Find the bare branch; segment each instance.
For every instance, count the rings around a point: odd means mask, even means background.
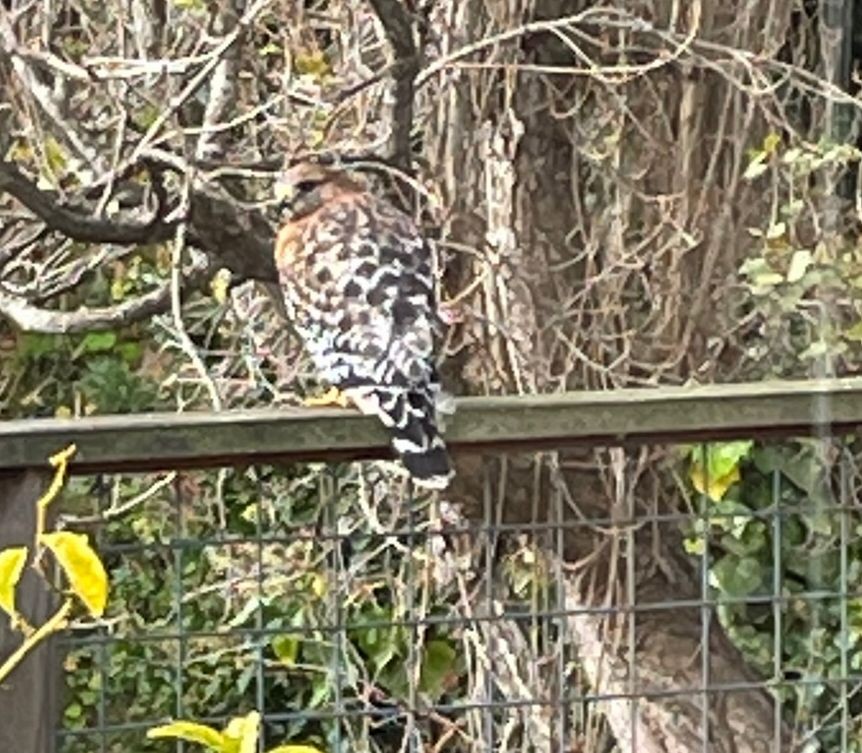
[[[202,131],[196,147],[196,159],[221,157],[229,132],[216,130],[216,126],[228,119],[235,103],[237,77],[240,67],[240,39],[236,43],[227,49],[213,72],[208,99],[203,118]],[[237,25],[240,13],[236,0],[221,0],[221,5],[216,18],[219,33],[226,34]]]
[[[163,222],[159,213],[152,219],[145,222],[121,222],[114,219],[103,219],[86,216],[58,205],[51,194],[38,188],[35,184],[23,175],[13,163],[0,161],[0,192],[7,192],[39,218],[50,229],[61,233],[69,238],[80,242],[129,244],[158,242],[169,239],[173,235],[175,223]]]
[[[399,0],[369,0],[385,32],[393,53],[394,59],[392,74],[394,81],[391,134],[389,138],[388,155],[395,164],[404,171],[409,172],[411,161],[411,132],[413,120],[414,100],[414,83],[419,71],[418,53],[414,42],[412,18]]]
[[[200,186],[192,193],[189,221],[189,242],[209,255],[217,264],[229,268],[239,279],[278,280],[271,252],[273,228],[261,211],[241,207],[212,189]],[[78,242],[129,245],[168,241],[174,236],[177,221],[162,220],[160,212],[148,222],[122,222],[115,219],[98,219],[57,205],[50,193],[43,191],[21,173],[15,165],[7,162],[0,162],[0,193],[6,191],[33,213],[50,229]]]
[[[74,126],[63,114],[49,87],[41,81],[26,58],[20,54],[19,45],[8,12],[0,5],[0,54],[8,57],[11,61],[13,70],[20,81],[55,126],[55,131],[81,159],[94,168],[101,170],[104,161],[98,151],[87,144]]]
[[[274,233],[273,227],[261,211],[244,208],[220,196],[209,189],[199,187],[191,194],[189,224],[189,242],[218,260],[219,264],[231,270],[240,279],[254,279],[262,281],[277,282],[278,276],[272,252]]]
[[[152,143],[161,129],[175,112],[203,85],[231,48],[238,40],[242,33],[269,4],[270,0],[256,0],[242,17],[238,19],[234,27],[210,53],[210,58],[169,103],[149,127],[144,135],[135,147],[123,168],[135,163],[140,156]]]
[[[166,284],[139,297],[116,306],[93,308],[85,307],[69,312],[44,309],[36,306],[17,296],[11,295],[0,290],[0,316],[7,318],[22,330],[53,334],[78,333],[98,330],[111,329],[146,319],[156,314],[164,312],[170,308],[170,285]]]
[[[84,307],[68,312],[41,308],[19,296],[8,293],[0,287],[0,317],[6,317],[22,330],[53,334],[77,333],[112,329],[147,319],[154,315],[169,311],[172,305],[172,284],[168,282],[149,292],[114,306],[100,307]],[[183,273],[183,281],[187,290],[196,290],[207,280],[212,269],[212,264],[198,262]]]

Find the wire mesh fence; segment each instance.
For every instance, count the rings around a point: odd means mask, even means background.
[[[862,751],[862,708],[859,639],[862,620],[858,457],[852,436],[811,439],[709,443],[667,448],[595,448],[575,456],[557,452],[495,458],[475,479],[473,507],[414,495],[409,486],[377,471],[377,465],[254,466],[238,471],[82,477],[67,492],[72,510],[63,524],[95,533],[112,577],[111,607],[102,624],[77,624],[64,641],[66,690],[58,747],[63,753],[191,750],[188,744],[146,739],[146,730],[173,718],[219,725],[253,708],[262,713],[261,751],[289,742],[313,744],[326,751],[598,751],[683,750]],[[511,486],[533,478],[514,499]]]

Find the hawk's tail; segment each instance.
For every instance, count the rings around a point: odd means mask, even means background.
[[[391,431],[393,448],[402,461],[417,486],[438,490],[446,488],[454,473],[447,451],[436,424],[435,394],[431,389],[409,390],[395,388],[389,389],[376,387],[354,400],[362,412],[374,412]]]

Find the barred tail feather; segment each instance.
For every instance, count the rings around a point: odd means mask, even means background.
[[[350,397],[363,412],[376,414],[391,431],[393,448],[418,487],[441,490],[447,487],[454,473],[446,448],[436,425],[435,398],[431,389],[413,390],[374,387],[370,389],[357,388]]]
[[[407,469],[414,483],[419,487],[436,490],[442,490],[447,488],[454,474],[445,447],[438,447],[422,453],[406,453],[402,456],[402,461]]]

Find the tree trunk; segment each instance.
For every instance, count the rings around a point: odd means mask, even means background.
[[[587,67],[555,33],[526,33],[514,43],[494,45],[482,58],[500,65],[448,72],[449,84],[436,96],[437,129],[427,142],[448,202],[444,238],[472,251],[452,251],[446,263],[450,296],[473,285],[476,292],[454,344],[458,354],[448,364],[466,392],[485,393],[628,386],[650,381],[682,381],[692,372],[720,378],[722,364],[710,358],[704,346],[717,318],[710,295],[739,261],[729,252],[746,227],[732,213],[757,202],[740,178],[746,149],[759,125],[754,104],[711,73],[674,63],[640,77],[553,76],[517,69],[525,64]],[[698,605],[705,598],[697,565],[685,556],[677,524],[632,526],[614,523],[566,529],[565,558],[582,565],[567,587],[565,609],[579,611],[568,622],[590,684],[621,751],[700,752],[768,753],[780,737],[784,751],[792,750],[789,731],[775,720],[775,702],[726,636],[712,609]],[[487,499],[500,500],[499,517],[513,523],[643,519],[646,514],[673,510],[677,496],[647,476],[662,454],[644,449],[634,453],[598,448],[592,453],[507,459],[503,469],[463,457],[453,495],[473,520],[487,514]],[[537,18],[556,19],[582,10],[568,3],[515,1],[447,4],[434,19],[443,54]],[[687,10],[676,18],[668,2],[662,22],[684,34],[696,25],[702,38],[712,23],[721,42],[734,7],[704,17],[698,4],[672,4]],[[612,55],[616,31],[588,29],[609,43],[605,51],[582,44],[593,58],[610,65],[637,62]],[[764,8],[746,3],[746,13],[763,16]],[[740,29],[762,29],[754,20]],[[779,30],[784,15],[769,24]]]

